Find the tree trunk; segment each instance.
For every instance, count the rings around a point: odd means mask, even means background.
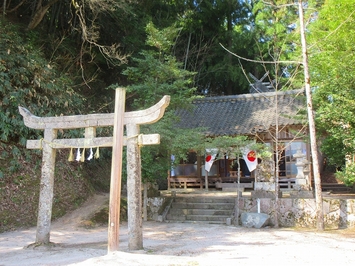
[[[57,2],[58,2],[58,0],[54,0],[50,1],[47,5],[43,6],[42,5],[42,0],[40,0],[37,5],[36,9],[29,24],[27,28],[27,30],[32,30],[36,28],[43,19],[43,18],[50,7]]]
[[[3,17],[7,16],[6,15],[6,7],[7,1],[5,0],[3,2]]]
[[[280,192],[279,183],[279,164],[280,160],[279,147],[279,115],[280,117],[278,110],[278,96],[276,93],[275,110],[276,114],[275,129],[275,147],[276,151],[275,158],[276,163],[275,176],[275,191],[274,212],[274,226],[275,228],[279,228],[279,210],[280,212],[279,205],[279,190]]]
[[[310,139],[312,159],[313,169],[314,182],[315,186],[316,210],[317,218],[317,229],[320,231],[324,230],[324,225],[323,202],[322,195],[320,174],[319,169],[318,152],[316,140],[315,124],[313,112],[312,101],[312,97],[310,83],[310,78],[308,66],[308,61],[306,41],[305,34],[304,25],[303,10],[302,1],[298,1],[299,9],[300,27],[302,47],[303,62],[305,83],[305,88],[307,100],[307,109],[309,124]]]
[[[16,5],[18,6],[16,6],[10,10],[7,10],[7,13],[12,13],[18,10],[19,7],[23,5],[26,1],[27,0],[22,0],[21,2]],[[6,0],[3,1],[5,2]]]
[[[187,46],[185,59],[184,66],[184,70],[188,69],[187,68],[187,63],[189,54],[191,39],[192,34],[190,30],[189,36],[188,43],[188,45]]]

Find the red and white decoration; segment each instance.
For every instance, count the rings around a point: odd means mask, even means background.
[[[247,146],[244,150],[243,158],[245,161],[250,172],[251,172],[256,169],[258,163],[256,153],[254,150],[250,150]]]
[[[210,172],[212,166],[218,151],[218,149],[206,149],[206,152],[210,154],[206,155],[205,162],[205,170],[208,172]]]

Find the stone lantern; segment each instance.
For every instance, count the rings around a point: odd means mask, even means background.
[[[306,184],[305,180],[304,169],[305,165],[304,160],[305,155],[300,151],[302,150],[297,150],[297,151],[293,156],[295,159],[296,157],[296,164],[297,170],[296,181],[300,181],[299,185],[304,184],[302,185]]]
[[[314,196],[312,191],[310,191],[310,187],[307,179],[305,175],[305,171],[308,177],[308,175],[309,171],[307,165],[308,167],[308,162],[305,158],[305,155],[300,151],[302,150],[297,150],[297,151],[293,156],[296,160],[297,173],[296,177],[295,184],[293,187],[293,191],[289,192],[291,196],[302,197],[312,197]]]

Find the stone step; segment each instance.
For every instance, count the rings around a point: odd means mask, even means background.
[[[218,210],[220,209],[183,209],[171,208],[170,210],[170,214],[179,215],[211,215],[209,216],[217,215],[221,215],[230,216],[232,212],[232,208],[228,209]]]
[[[231,218],[235,204],[235,198],[217,197],[176,197],[173,202],[169,211],[166,217],[167,221],[182,222],[193,222],[214,223],[223,224],[227,222],[227,218]]]
[[[235,198],[231,197],[228,198],[224,197],[184,197],[176,197],[173,202],[177,202],[181,203],[185,202],[190,203],[233,203],[234,205],[235,201]]]
[[[167,216],[167,220],[169,221],[180,222],[200,222],[219,223],[226,223],[227,219],[232,217],[229,215],[212,215],[214,216],[208,215],[180,215],[170,214],[170,212]]]
[[[226,219],[232,217],[229,215],[230,216],[222,215],[212,215],[214,216],[206,215],[187,215],[186,218],[186,220],[191,221],[198,221],[213,222],[226,223]]]
[[[181,220],[181,221],[170,219],[171,220],[166,220],[166,222],[171,223],[185,223],[202,224],[225,224],[228,222],[224,221],[202,221],[186,220]]]
[[[185,215],[177,214],[176,214],[169,212],[166,217],[166,220],[171,221],[178,222],[182,222],[186,221],[186,217]]]
[[[174,221],[172,220],[167,222],[178,222],[187,223],[202,224],[226,224],[226,221],[198,221],[190,220],[178,221]]]
[[[329,183],[323,183],[321,184],[322,190],[323,191],[350,191],[351,189],[351,188],[346,186],[345,184]]]
[[[182,209],[224,209],[230,209],[234,207],[234,203],[194,203],[182,202],[184,203],[178,202],[173,202],[171,208]]]

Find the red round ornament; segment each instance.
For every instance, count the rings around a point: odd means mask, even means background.
[[[252,162],[254,162],[256,159],[256,155],[255,151],[250,151],[247,155],[247,159]]]

